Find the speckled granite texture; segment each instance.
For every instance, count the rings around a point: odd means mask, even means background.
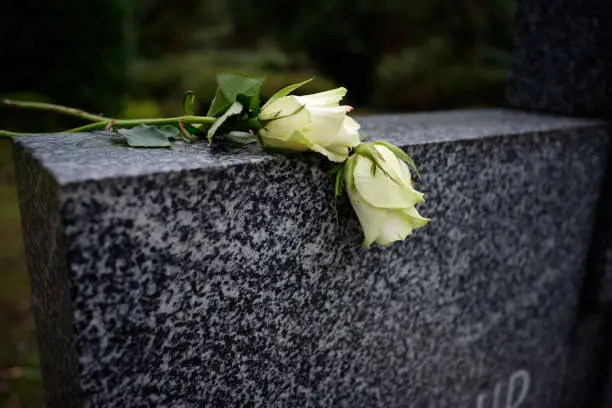
[[[612,19],[612,2],[605,0],[518,0],[515,22],[515,47],[514,58],[510,73],[507,99],[511,106],[523,109],[572,115],[584,115],[608,118],[612,112],[612,47],[610,23]]]
[[[49,407],[162,407],[533,408],[558,408],[571,336],[607,151],[608,136],[600,122],[550,117],[500,110],[485,110],[360,118],[365,131],[405,147],[418,163],[423,176],[417,187],[427,195],[421,212],[435,220],[410,239],[389,248],[361,249],[361,231],[348,203],[340,202],[338,222],[332,204],[332,182],[320,160],[312,155],[266,156],[253,149],[177,145],[171,150],[136,150],[111,144],[107,133],[45,136],[18,140],[15,146],[28,258],[39,320],[43,355],[53,366],[45,376],[75,380],[79,393],[68,390],[66,399]],[[54,364],[54,348],[65,354],[65,362]],[[38,253],[52,253],[60,262],[50,263]],[[40,202],[57,203],[42,210]]]

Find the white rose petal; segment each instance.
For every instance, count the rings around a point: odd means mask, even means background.
[[[412,234],[413,228],[411,219],[398,210],[390,210],[387,214],[387,216],[383,224],[378,237],[377,242],[383,245],[389,245],[395,241],[404,240],[407,236]]]
[[[360,138],[358,130],[360,129],[360,126],[355,120],[348,116],[345,116],[343,124],[341,129],[335,139],[335,144],[339,144],[352,147],[358,145],[360,142]]]
[[[412,188],[409,177],[409,171],[405,163],[400,161],[395,155],[385,148],[379,150],[377,145],[377,150],[384,152],[383,156],[386,160],[381,162],[383,169],[377,168],[373,177],[372,170],[374,164],[369,158],[361,156],[357,158],[354,174],[355,186],[361,196],[371,205],[375,207],[393,209],[406,208],[411,207],[422,200],[422,195]],[[389,157],[386,152],[392,153]]]
[[[270,120],[282,118],[289,116],[294,114],[303,108],[304,104],[299,101],[296,96],[286,96],[278,99],[270,104],[264,105],[262,111],[259,115],[259,119],[264,120]]]
[[[340,101],[343,99],[347,92],[346,88],[342,87],[327,91],[309,95],[301,96],[296,97],[300,103],[304,105],[316,107],[317,106],[321,107],[334,106],[338,106]]]
[[[326,146],[338,136],[343,128],[344,120],[346,116],[346,110],[341,107],[319,108],[321,107],[307,107],[306,110],[310,113],[311,123],[309,130],[310,134],[309,140],[322,146]]]
[[[375,208],[369,205],[356,191],[349,189],[348,193],[350,201],[363,229],[365,237],[364,246],[369,247],[378,238],[381,228],[385,221],[387,214],[387,210]]]
[[[298,113],[271,121],[268,125],[263,128],[264,132],[261,132],[261,135],[264,140],[275,139],[278,141],[286,141],[290,139],[294,132],[303,132],[308,130],[312,122],[310,112],[305,109],[301,109]]]

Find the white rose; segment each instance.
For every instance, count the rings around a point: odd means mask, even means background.
[[[342,162],[348,158],[349,148],[359,145],[360,141],[358,131],[361,126],[346,114],[353,109],[349,106],[340,106],[339,102],[347,92],[345,88],[338,88],[333,90],[305,96],[285,96],[264,105],[258,119],[265,124],[259,133],[264,146],[295,151],[303,151],[310,150],[323,154],[331,161]]]
[[[349,198],[359,220],[365,235],[364,246],[368,247],[375,242],[387,246],[396,241],[403,240],[412,233],[414,229],[422,227],[430,221],[419,214],[415,207],[417,203],[424,201],[423,194],[415,190],[412,185],[410,172],[405,160],[411,162],[410,158],[398,148],[385,142],[376,142],[360,144],[346,163],[344,176],[346,181]]]

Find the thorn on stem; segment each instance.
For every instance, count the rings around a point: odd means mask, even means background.
[[[105,131],[111,131],[114,124],[115,124],[115,120],[110,120],[107,124],[105,128]]]
[[[181,135],[182,133],[183,138],[186,142],[191,143],[193,142],[193,138],[192,138],[190,133],[187,130],[182,122],[182,121],[179,120],[178,123],[181,130]]]

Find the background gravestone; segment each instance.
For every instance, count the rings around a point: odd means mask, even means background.
[[[612,113],[612,33],[609,22],[612,15],[612,2],[596,0],[580,0],[542,1],[518,0],[517,6],[515,42],[516,47],[507,90],[507,99],[509,106],[525,110],[560,113],[573,116],[595,116],[608,120]],[[563,407],[600,407],[608,381],[612,352],[610,346],[612,338],[610,306],[612,306],[612,186],[612,162],[608,162],[607,177],[595,219],[595,226],[587,259],[585,279],[583,283],[578,319],[572,337],[572,351],[565,383]],[[611,387],[607,394],[612,395]]]
[[[569,352],[563,387],[563,395],[559,408],[588,407],[600,407],[602,395],[607,384],[607,363],[604,357],[606,355],[608,346],[606,341],[607,319],[609,315],[602,313],[581,315],[580,313],[569,341]]]
[[[556,1],[538,0],[517,0],[517,9],[515,21],[515,48],[507,92],[507,99],[510,106],[526,110],[559,113],[576,116],[590,116],[609,117],[612,111],[612,33],[609,22],[612,18],[612,3],[605,0],[560,0]]]
[[[565,403],[563,407],[585,406],[592,407],[600,407],[604,395],[612,390],[607,390],[610,372],[609,366],[612,361],[612,349],[609,344],[612,337],[612,266],[610,262],[612,227],[611,219],[612,213],[612,203],[610,186],[612,186],[612,155],[609,151],[607,167],[595,219],[593,235],[590,240],[590,249],[587,257],[585,278],[583,282],[577,322],[572,338],[573,350],[569,365],[574,368],[568,370],[565,389]]]
[[[297,406],[396,407],[558,408],[587,256],[609,141],[601,122],[543,116],[499,110],[444,113],[360,118],[366,132],[404,147],[417,161],[423,175],[418,185],[428,198],[421,211],[434,221],[406,241],[387,248],[361,249],[362,233],[348,203],[339,204],[339,222],[332,205],[332,181],[323,162],[310,154],[291,158],[259,154],[258,150],[176,144],[172,150],[138,150],[115,145],[106,133],[53,135],[15,140],[15,157],[27,250],[49,407],[206,406],[293,407]]]
[[[597,282],[599,291],[597,292],[599,296],[599,301],[603,304],[612,305],[612,160],[608,165],[606,185],[602,199],[601,207],[602,207],[596,244],[598,245],[599,259],[598,257],[599,272],[602,276],[601,280]]]

